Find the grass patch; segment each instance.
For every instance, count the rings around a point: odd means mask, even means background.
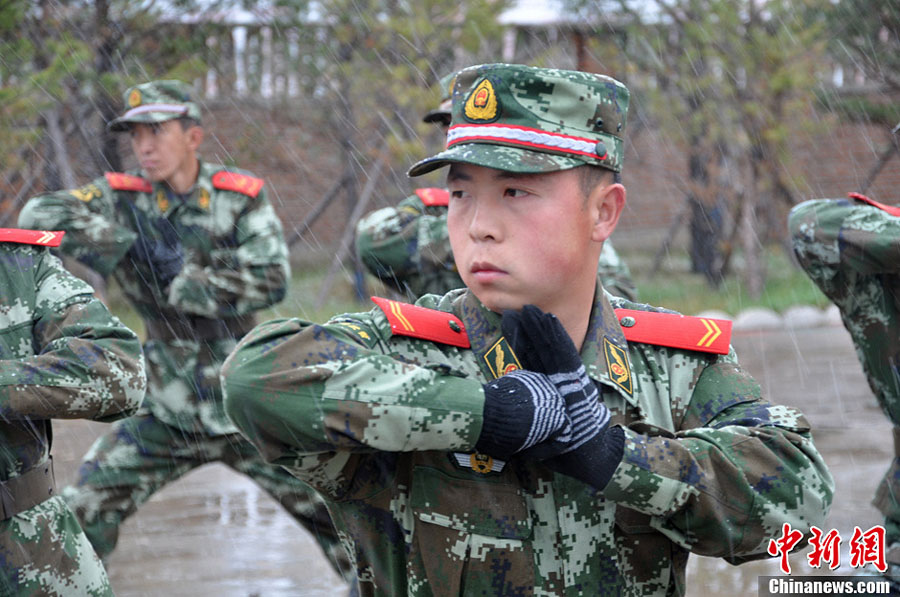
[[[625,251],[620,252],[631,268],[643,302],[676,310],[685,314],[694,314],[708,310],[724,311],[733,316],[748,308],[755,307],[768,308],[780,313],[791,306],[802,304],[823,308],[829,306],[829,301],[800,268],[796,266],[780,248],[775,247],[765,252],[767,275],[763,292],[759,298],[750,297],[738,271],[726,279],[719,288],[712,288],[702,275],[691,272],[687,254],[673,254],[666,258],[659,272],[652,274],[650,270],[650,258],[642,259],[640,255],[629,256]],[[734,265],[740,267],[741,261],[738,255]]]
[[[318,306],[319,295],[327,275],[328,264],[318,266],[294,267],[286,298],[280,303],[257,313],[257,319],[260,323],[271,319],[295,317],[316,322],[323,322],[335,314],[370,310],[375,305],[366,296],[364,300],[357,300],[352,273],[346,270],[337,274],[328,297]],[[124,297],[116,282],[111,282],[108,292],[108,303],[110,311],[121,319],[123,323],[144,338],[144,326],[142,320]],[[366,276],[366,287],[370,295],[386,295],[386,291],[377,279]]]

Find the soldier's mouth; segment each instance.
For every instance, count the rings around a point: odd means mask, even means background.
[[[470,271],[478,282],[489,282],[497,279],[507,274],[506,271],[488,262],[474,262],[470,268]]]

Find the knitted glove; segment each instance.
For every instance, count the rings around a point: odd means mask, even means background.
[[[598,489],[605,487],[622,458],[624,445],[624,433],[620,427],[609,428],[610,412],[602,401],[598,387],[588,376],[578,352],[563,326],[553,314],[545,313],[533,305],[526,305],[520,312],[504,311],[502,322],[503,333],[525,369],[545,374],[563,398],[572,430],[567,442],[564,436],[549,437],[529,452],[530,456],[545,460],[545,464],[551,469],[578,479]]]
[[[477,451],[502,459],[508,459],[511,455],[534,446],[554,435],[567,436],[571,431],[566,414],[566,405],[556,388],[545,375],[526,370],[516,370],[483,386],[485,395],[482,430],[476,445]]]

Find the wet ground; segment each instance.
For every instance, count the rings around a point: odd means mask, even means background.
[[[346,587],[332,571],[312,538],[248,479],[218,464],[200,468],[157,493],[140,511],[123,525],[119,545],[106,566],[118,597],[141,596],[211,596],[232,597],[329,596],[346,594]],[[833,574],[852,574],[847,547],[855,525],[865,531],[882,520],[870,502],[878,483],[887,468],[892,454],[891,429],[869,390],[846,331],[838,326],[805,329],[738,333],[732,339],[744,367],[754,375],[772,400],[800,407],[814,425],[816,443],[836,478],[837,494],[825,530],[836,529],[842,537],[842,565]],[[762,575],[780,575],[777,560],[754,562],[736,567],[715,559],[692,557],[688,573],[688,596],[724,595],[757,596],[757,578]],[[99,424],[75,421],[55,423],[54,451],[59,485],[71,480],[80,455],[106,427]],[[812,570],[804,563],[809,547],[803,546],[790,558],[795,574],[826,574]]]

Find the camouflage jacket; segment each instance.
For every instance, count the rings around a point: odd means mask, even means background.
[[[847,199],[807,201],[793,208],[789,216],[789,226],[794,250],[801,266],[826,296],[838,306],[844,325],[849,332],[872,389],[882,406],[900,400],[900,379],[896,373],[900,361],[900,232],[900,209],[892,213],[878,207]]]
[[[107,311],[88,285],[65,270],[58,259],[41,246],[0,241],[0,448],[0,481],[7,482],[45,465],[49,458],[52,438],[51,419],[90,419],[108,422],[135,413],[147,388],[143,357],[138,337]],[[68,594],[112,595],[103,569],[72,514],[59,495],[42,499],[31,492],[19,495],[25,509],[0,522],[0,595],[46,595],[51,587],[65,587]],[[26,236],[17,232],[5,238]]]
[[[454,261],[447,228],[447,190],[428,188],[417,190],[416,194],[405,199],[396,206],[377,210],[362,218],[357,225],[356,244],[357,254],[371,273],[408,298],[414,299],[427,293],[442,294],[464,286]],[[615,251],[610,240],[604,243],[598,266],[598,272],[605,290],[631,300],[637,300],[637,290],[628,267]]]
[[[322,326],[290,318],[261,324],[243,340],[222,369],[228,414],[269,460],[284,466],[319,490],[356,559],[363,593],[384,595],[479,594],[554,595],[684,595],[685,569],[689,551],[739,562],[764,555],[768,539],[777,536],[786,522],[799,529],[822,524],[834,491],[831,477],[813,444],[806,419],[794,409],[765,402],[755,381],[738,367],[734,354],[721,356],[626,341],[613,308],[651,309],[598,291],[581,357],[590,376],[600,383],[613,423],[625,428],[624,458],[602,493],[523,457],[503,463],[471,455],[482,427],[483,384],[513,361],[500,342],[499,316],[487,310],[463,288],[441,297],[426,294],[416,304],[455,315],[461,322],[438,318],[437,327],[464,325],[470,348],[394,334],[383,310],[337,317]]]
[[[107,311],[106,307],[94,297],[90,286],[67,272],[59,261],[44,248],[0,241],[0,399],[0,439],[4,447],[0,454],[0,481],[14,477],[46,461],[50,447],[50,420],[80,418],[109,421],[134,414],[143,399],[146,386],[143,357],[138,337]]]
[[[31,199],[20,213],[19,224],[23,227],[68,231],[60,248],[105,276],[113,275],[147,327],[184,322],[187,328],[199,321],[211,322],[250,315],[279,301],[285,296],[289,267],[281,223],[268,200],[260,179],[202,162],[195,187],[183,200],[170,192],[164,183],[152,183],[136,175],[108,174],[79,189],[50,193]],[[219,367],[236,342],[230,337],[210,340],[175,338],[152,339],[145,346],[151,387],[144,405],[163,422],[189,429],[201,429],[215,434],[235,432],[222,410],[218,377]],[[177,232],[184,247],[184,267],[165,290],[159,287],[146,267],[125,255],[137,239],[135,218],[128,203],[149,220],[165,216]],[[147,233],[159,237],[158,230],[150,228]]]

